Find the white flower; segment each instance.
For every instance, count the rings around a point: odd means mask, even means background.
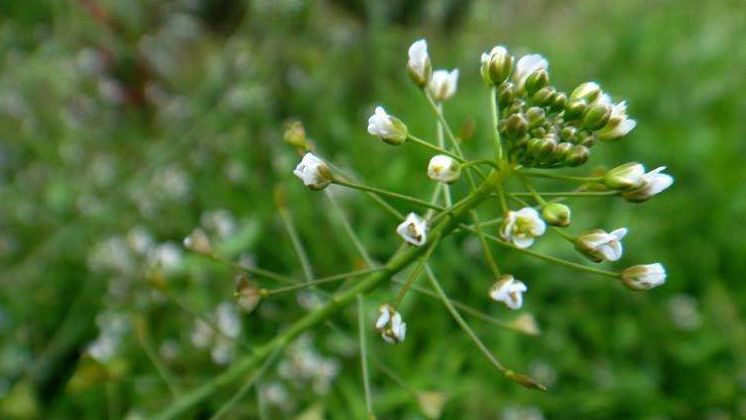
[[[621,241],[627,233],[627,228],[620,228],[608,233],[603,230],[598,229],[578,237],[575,243],[576,249],[596,262],[607,261],[616,261],[620,259],[623,253],[623,249]]]
[[[370,134],[379,137],[384,141],[393,145],[399,145],[405,142],[408,136],[407,127],[399,119],[388,114],[383,107],[379,106],[375,108],[375,113],[369,117],[367,130]]]
[[[415,213],[409,213],[405,221],[398,225],[396,231],[406,242],[416,246],[423,246],[426,242],[428,229],[426,220],[425,220]]]
[[[500,84],[506,80],[509,77],[512,70],[514,58],[510,55],[505,47],[501,46],[496,46],[488,53],[482,53],[481,58],[481,73],[484,81],[489,85],[495,86]]]
[[[502,302],[509,308],[514,310],[521,308],[523,301],[522,293],[527,292],[527,287],[522,281],[515,279],[511,274],[505,274],[499,278],[495,284],[490,288],[489,295],[494,301]]]
[[[520,91],[524,86],[527,78],[533,73],[541,69],[548,69],[548,62],[544,57],[538,54],[530,54],[532,55],[527,55],[518,60],[514,76],[516,83],[516,88]]]
[[[387,343],[396,344],[403,341],[406,335],[406,323],[403,322],[400,314],[392,307],[388,304],[382,304],[379,308],[380,314],[375,325],[376,329],[380,332],[382,337]]]
[[[622,280],[626,287],[632,290],[639,291],[648,289],[659,286],[665,283],[666,276],[666,272],[663,266],[659,263],[653,263],[655,264],[637,265],[626,269],[621,273]]]
[[[428,83],[430,79],[432,71],[432,67],[430,58],[428,54],[426,41],[424,39],[420,39],[411,45],[408,51],[409,60],[407,65],[410,76],[416,85],[420,87],[425,87]]]
[[[434,100],[442,102],[448,99],[454,95],[457,89],[457,85],[459,74],[459,69],[455,69],[450,72],[446,70],[438,70],[433,72],[432,77],[428,85],[428,89]]]
[[[211,254],[211,245],[210,240],[205,231],[200,228],[196,228],[191,234],[184,239],[183,243],[185,248],[189,249],[197,253],[207,255]]]
[[[332,177],[327,164],[312,153],[308,153],[303,156],[302,160],[297,166],[293,172],[295,175],[303,181],[304,185],[313,190],[320,190],[325,188],[331,183]]]
[[[665,167],[659,167],[643,175],[641,183],[636,188],[623,192],[622,196],[629,201],[634,202],[643,202],[663,191],[671,186],[674,181],[673,177],[661,172],[667,168]]]
[[[507,212],[500,230],[500,235],[504,240],[512,242],[519,248],[527,248],[533,244],[534,238],[543,235],[546,229],[546,224],[539,216],[538,212],[529,206],[516,211],[509,211]]]
[[[597,101],[597,102],[611,107],[611,113],[608,121],[604,127],[599,130],[598,134],[599,140],[610,140],[622,137],[629,133],[636,125],[636,121],[628,118],[626,113],[627,109],[626,105],[626,101],[622,101],[616,104],[613,103],[610,97],[606,94],[602,94]]]
[[[604,182],[607,187],[620,190],[625,190],[639,187],[643,181],[645,173],[645,169],[643,165],[635,162],[630,162],[616,167],[608,171],[608,172],[604,178]]]
[[[431,180],[446,183],[452,183],[459,179],[460,175],[460,164],[453,158],[446,155],[439,154],[432,157],[430,161],[429,160],[427,175]]]

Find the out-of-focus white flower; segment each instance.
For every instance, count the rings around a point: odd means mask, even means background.
[[[507,212],[500,230],[500,234],[501,238],[514,244],[520,248],[529,248],[533,243],[535,238],[544,234],[546,229],[546,224],[540,217],[537,211],[530,207],[525,207],[517,211],[509,211]]]
[[[427,86],[431,76],[432,70],[431,60],[428,54],[426,40],[420,39],[409,46],[408,54],[409,58],[407,66],[408,68],[409,74],[414,83],[421,88]]]
[[[198,349],[204,349],[208,347],[213,342],[214,332],[209,324],[201,320],[197,320],[195,323],[190,335],[190,340],[193,346]]]
[[[228,302],[221,302],[215,310],[216,323],[222,334],[231,338],[236,338],[239,336],[241,329],[240,319],[236,310],[232,304]]]
[[[409,213],[405,221],[398,225],[396,231],[406,242],[416,246],[421,246],[425,244],[427,239],[427,231],[428,229],[426,220],[415,213]]]
[[[645,169],[642,164],[635,162],[629,162],[615,167],[608,171],[604,178],[604,184],[611,189],[625,190],[639,187],[643,182],[645,173]]]
[[[518,60],[514,74],[514,78],[516,82],[516,87],[519,91],[523,88],[528,77],[535,72],[542,69],[547,70],[548,68],[548,61],[542,56],[538,54],[530,54],[522,57]]]
[[[293,172],[297,177],[303,181],[304,185],[313,190],[321,190],[327,187],[331,182],[333,178],[327,164],[312,153],[306,153]]]
[[[439,154],[432,157],[430,161],[429,160],[427,175],[432,180],[445,183],[452,183],[459,179],[460,175],[460,164],[453,158],[446,155]]]
[[[505,47],[501,46],[496,46],[488,53],[482,53],[481,58],[481,73],[484,81],[489,85],[494,86],[499,85],[505,81],[511,74],[513,67],[514,58],[510,55]]]
[[[241,309],[246,312],[252,312],[260,302],[262,295],[262,290],[260,290],[255,282],[250,279],[246,274],[240,274],[236,277],[235,286],[235,294],[238,299],[238,304]]]
[[[406,323],[403,322],[400,314],[389,304],[382,304],[379,308],[380,314],[375,325],[376,329],[380,332],[382,337],[387,343],[396,344],[404,340],[406,335]]]
[[[666,275],[666,271],[662,264],[658,263],[652,264],[638,265],[627,268],[623,271],[621,276],[624,284],[627,288],[636,291],[647,290],[661,285],[665,283]]]
[[[667,167],[659,167],[643,175],[642,180],[639,186],[630,190],[622,192],[622,196],[627,200],[633,202],[643,202],[656,195],[668,188],[673,184],[674,178],[668,174],[662,173]]]
[[[197,253],[207,255],[211,254],[211,247],[210,240],[206,233],[201,228],[195,228],[191,234],[184,239],[183,243],[184,247]]]
[[[438,70],[433,72],[432,77],[428,85],[428,89],[434,100],[441,102],[446,100],[453,96],[456,93],[459,74],[459,69],[455,69],[450,72],[446,70]]]
[[[408,131],[406,126],[402,121],[395,117],[388,114],[382,106],[377,106],[375,110],[374,114],[369,117],[367,130],[370,134],[379,137],[385,142],[394,145],[399,145],[404,143],[408,136]]]
[[[621,241],[627,233],[627,228],[620,228],[608,233],[600,229],[594,230],[577,238],[575,242],[575,246],[577,250],[595,262],[608,261],[616,261],[620,259],[622,255],[623,249]]]
[[[510,309],[518,309],[522,306],[523,300],[522,294],[527,291],[527,287],[522,281],[515,279],[511,274],[506,274],[501,276],[491,288],[488,295],[495,301],[502,302]]]
[[[629,133],[636,125],[636,121],[627,117],[627,112],[626,101],[622,101],[618,103],[614,104],[611,99],[607,94],[602,94],[597,101],[597,102],[611,107],[611,113],[609,119],[605,126],[598,131],[598,138],[601,140],[610,140],[622,137]]]
[[[155,246],[148,255],[148,262],[151,267],[159,268],[169,272],[177,270],[180,268],[182,260],[182,248],[171,242],[167,242]]]

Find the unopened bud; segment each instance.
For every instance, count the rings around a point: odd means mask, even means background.
[[[525,374],[517,373],[511,370],[505,371],[505,376],[509,379],[521,385],[526,388],[544,391],[546,391],[547,387],[537,382],[533,379]]]
[[[647,290],[664,284],[667,275],[664,267],[659,263],[653,263],[655,264],[638,265],[625,269],[621,275],[622,282],[629,290],[638,291]]]
[[[549,106],[554,111],[558,111],[564,109],[567,103],[568,99],[566,94],[561,92],[560,92],[558,93],[557,93],[552,102]]]
[[[552,136],[544,136],[540,141],[537,152],[536,156],[539,160],[543,161],[554,155],[557,143]]]
[[[513,139],[517,139],[523,137],[527,133],[528,129],[528,121],[522,114],[518,113],[510,116],[505,122],[505,131],[508,136]]]
[[[567,226],[571,223],[571,211],[569,207],[560,203],[548,203],[542,210],[542,217],[549,225],[562,227]]]
[[[570,100],[584,100],[588,103],[593,103],[598,99],[602,92],[601,87],[597,83],[593,82],[585,82],[580,85],[574,89],[570,96]]]
[[[642,164],[635,162],[630,162],[618,166],[608,171],[604,179],[604,183],[608,188],[618,190],[627,190],[639,187],[643,181],[645,173],[645,169]]]
[[[508,53],[507,49],[501,46],[496,46],[489,53],[483,53],[481,57],[481,72],[483,79],[488,85],[495,86],[499,85],[505,81],[510,75],[513,69],[514,58]]]
[[[402,121],[395,117],[388,114],[382,107],[377,106],[374,113],[368,120],[368,132],[372,135],[378,136],[385,142],[392,145],[400,145],[404,143],[408,136],[408,131],[407,127]]]
[[[574,146],[572,143],[566,142],[560,142],[555,149],[555,155],[558,159],[563,161],[567,159],[568,154],[573,147]]]
[[[570,126],[566,126],[561,129],[560,134],[560,138],[565,141],[571,142],[575,139],[577,132],[577,128]]]
[[[535,93],[549,84],[549,76],[546,68],[540,68],[528,76],[525,83],[525,88],[528,95],[531,96]]]
[[[531,129],[538,127],[544,123],[546,119],[546,113],[543,108],[537,107],[531,107],[526,111],[526,115],[528,122],[530,130]]]
[[[586,111],[583,117],[583,128],[591,130],[599,129],[605,126],[609,120],[611,113],[611,109],[608,105],[597,103],[590,106]]]
[[[584,146],[580,145],[574,145],[570,150],[567,155],[566,160],[567,166],[580,166],[588,160],[590,153],[589,149]]]
[[[565,120],[570,121],[580,119],[583,115],[587,107],[587,103],[583,100],[570,100],[565,107]]]
[[[428,54],[426,41],[422,39],[413,43],[410,47],[408,52],[409,58],[407,65],[410,78],[418,87],[423,88],[427,86],[430,80],[432,73],[432,67],[431,60]]]
[[[199,254],[207,255],[211,254],[211,246],[209,238],[205,232],[200,228],[196,228],[191,234],[184,239],[183,243],[185,248],[190,250]]]
[[[285,123],[285,130],[283,134],[283,141],[291,146],[299,149],[306,150],[307,148],[307,140],[305,130],[302,122],[297,120],[293,120]]]
[[[541,106],[548,106],[552,104],[556,97],[557,93],[555,89],[551,86],[547,86],[542,88],[533,94],[531,98],[533,102]]]
[[[498,104],[501,110],[514,102],[515,96],[515,88],[512,82],[506,82],[499,85],[498,90]]]
[[[235,295],[238,299],[239,306],[246,312],[252,312],[259,303],[263,295],[266,294],[266,290],[259,289],[256,283],[249,278],[246,274],[242,273],[236,276],[235,285]]]

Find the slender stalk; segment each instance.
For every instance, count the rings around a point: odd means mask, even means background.
[[[313,280],[315,276],[308,256],[291,218],[286,208],[282,206],[278,207],[278,208],[281,219],[290,237],[292,244],[301,264],[304,274],[306,280],[309,281]]]
[[[436,103],[428,91],[425,88],[423,91],[428,103],[433,111],[436,117],[443,127],[456,152],[457,156],[463,157],[463,153],[461,149],[458,141],[451,129],[443,114],[442,110]]]
[[[470,212],[476,228],[476,234],[478,237],[482,246],[485,257],[486,260],[495,277],[496,278],[500,277],[501,273],[497,264],[492,254],[488,244],[483,234],[481,229],[478,215],[475,209]]]
[[[372,358],[376,368],[380,370],[387,376],[396,384],[400,387],[405,391],[409,393],[416,398],[418,393],[415,389],[410,386],[390,368],[376,358]]]
[[[425,254],[420,260],[410,274],[407,280],[402,287],[399,292],[396,298],[394,305],[395,308],[398,308],[409,289],[415,283],[417,279],[420,275],[428,260],[434,250],[437,246],[437,240],[428,245],[427,250]]]
[[[405,195],[376,188],[339,179],[335,179],[332,183],[351,188],[391,197],[410,202],[424,207],[441,211],[445,210],[443,207],[429,203],[429,202]]]
[[[491,166],[494,169],[499,169],[499,167],[494,161],[487,159],[481,159],[477,160],[474,160],[462,163],[462,168],[466,168],[472,166],[480,164]]]
[[[174,376],[161,360],[159,356],[153,348],[148,336],[147,330],[147,326],[144,319],[140,318],[135,318],[135,330],[138,341],[145,354],[155,368],[161,378],[167,386],[174,398],[178,398],[180,395],[180,389]]]
[[[356,295],[358,310],[358,326],[360,349],[360,357],[363,380],[366,408],[367,414],[369,418],[374,418],[372,403],[367,351],[365,321],[364,298],[362,294]]]
[[[502,185],[498,184],[497,186],[496,184],[496,189],[499,200],[503,213],[505,213],[509,211],[509,209],[506,198],[504,189]]]
[[[577,182],[585,183],[598,182],[602,182],[604,178],[602,177],[580,176],[574,176],[562,175],[550,173],[545,173],[522,170],[517,173],[525,176],[539,178],[544,178]]]
[[[541,195],[545,197],[604,197],[617,195],[620,193],[616,191],[569,191],[565,192],[540,192]],[[532,197],[532,193],[518,192],[508,192],[508,195],[519,197]]]
[[[257,403],[258,418],[261,420],[265,420],[269,419],[266,404],[264,400],[264,395],[263,397],[261,382],[257,381],[256,391]]]
[[[490,93],[490,102],[492,121],[492,126],[493,130],[495,147],[496,157],[496,161],[502,161],[503,157],[503,148],[500,135],[498,126],[499,122],[499,108],[497,98],[498,94],[496,86],[492,86]]]
[[[466,161],[461,157],[452,153],[445,149],[441,147],[436,146],[422,139],[416,137],[410,134],[408,136],[408,140],[437,152],[451,157],[463,164]]]
[[[209,398],[215,393],[234,382],[277,349],[285,346],[305,331],[325,321],[353,302],[359,293],[367,293],[416,261],[427,250],[422,247],[409,247],[391,257],[380,271],[372,273],[349,288],[331,297],[328,302],[308,313],[263,345],[255,347],[252,352],[238,359],[221,373],[178,398],[164,408],[151,418],[158,419],[168,419],[185,416],[192,407]],[[507,174],[503,172],[493,172],[476,190],[470,193],[467,199],[454,206],[451,217],[442,219],[432,227],[430,234],[431,240],[437,240],[450,234],[458,225],[460,220],[467,215],[469,211],[483,202],[494,189],[495,184],[502,181]]]
[[[353,271],[348,273],[344,273],[305,282],[284,287],[266,290],[263,292],[267,295],[272,295],[280,293],[292,291],[321,284],[337,281],[344,280],[352,277],[356,277],[372,273],[383,269],[383,267],[374,267],[366,269]]]
[[[333,195],[327,191],[326,194],[337,220],[341,223],[344,230],[347,235],[360,255],[368,266],[371,267],[374,265],[373,261],[369,254],[350,224],[348,219],[343,211],[342,211]]]
[[[440,121],[436,119],[436,135],[437,143],[440,148],[444,148],[445,146],[444,138],[443,127]],[[452,199],[450,187],[446,184],[442,184],[442,193],[444,202],[446,207],[450,207],[452,204]],[[442,104],[438,104],[438,108],[439,112],[443,113],[443,108]]]

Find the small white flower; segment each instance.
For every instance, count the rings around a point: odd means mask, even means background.
[[[532,55],[527,55],[518,60],[514,76],[516,83],[516,88],[520,91],[524,86],[527,78],[533,73],[541,69],[548,70],[548,61],[542,56],[538,54],[530,54]]]
[[[501,46],[496,46],[488,53],[482,53],[481,58],[481,72],[483,79],[488,85],[495,86],[500,84],[507,79],[512,71],[514,58],[510,55],[505,47]]]
[[[211,254],[211,245],[210,240],[206,233],[200,228],[196,228],[191,234],[184,239],[183,243],[184,247],[197,253],[206,255]]]
[[[622,280],[626,287],[635,291],[647,290],[661,285],[665,283],[666,276],[666,272],[663,266],[659,263],[653,263],[655,264],[637,265],[626,269],[621,273]]]
[[[628,118],[626,111],[627,111],[626,101],[622,101],[616,104],[613,103],[610,97],[606,94],[602,94],[597,101],[597,102],[611,107],[611,112],[608,123],[597,133],[600,140],[610,140],[619,138],[624,136],[634,129],[636,125],[636,121]]]
[[[430,161],[429,160],[427,175],[431,180],[446,183],[452,183],[459,179],[460,175],[460,164],[453,158],[446,155],[439,154],[432,157]]]
[[[401,316],[393,307],[388,304],[382,304],[379,308],[380,314],[375,325],[376,329],[380,332],[382,337],[387,343],[396,344],[403,341],[406,335],[406,323],[403,322]]]
[[[432,67],[430,58],[428,54],[426,40],[421,39],[411,44],[411,45],[408,51],[409,60],[407,65],[410,76],[418,87],[425,87],[430,79],[432,71]]]
[[[539,216],[538,212],[529,206],[516,211],[509,211],[507,212],[500,230],[500,235],[504,240],[512,242],[519,248],[529,248],[533,243],[535,238],[544,234],[546,228],[546,224]]]
[[[672,176],[661,172],[667,168],[665,167],[659,167],[643,175],[641,183],[636,188],[623,192],[622,195],[626,200],[633,202],[642,202],[647,200],[653,196],[658,194],[668,188],[673,184],[674,180]]]
[[[457,89],[457,85],[459,74],[459,69],[455,69],[450,72],[446,70],[438,70],[433,72],[432,77],[428,85],[428,89],[434,100],[442,102],[448,99],[454,95]]]
[[[596,262],[607,261],[616,261],[620,259],[623,253],[623,249],[621,241],[627,233],[627,228],[620,228],[608,233],[603,230],[597,229],[584,235],[579,236],[576,241],[576,249]]]
[[[423,246],[426,242],[428,229],[426,220],[415,213],[409,213],[405,221],[398,225],[396,231],[406,242],[416,246]]]
[[[527,287],[522,281],[515,279],[511,274],[505,274],[499,278],[495,284],[490,288],[489,295],[494,301],[502,302],[509,308],[514,310],[521,308],[523,301],[522,293],[527,292]]]
[[[408,136],[407,127],[399,119],[388,114],[383,107],[379,106],[375,108],[375,113],[369,117],[367,130],[370,134],[379,137],[384,141],[393,145],[399,145],[405,142]]]
[[[327,164],[312,153],[308,153],[303,156],[302,160],[297,166],[293,172],[295,175],[303,181],[304,185],[313,190],[320,190],[325,188],[331,183],[332,177]]]
[[[643,165],[635,162],[630,162],[616,167],[608,171],[608,172],[604,178],[604,182],[607,187],[620,190],[625,190],[639,187],[643,181],[645,173],[645,169]]]

